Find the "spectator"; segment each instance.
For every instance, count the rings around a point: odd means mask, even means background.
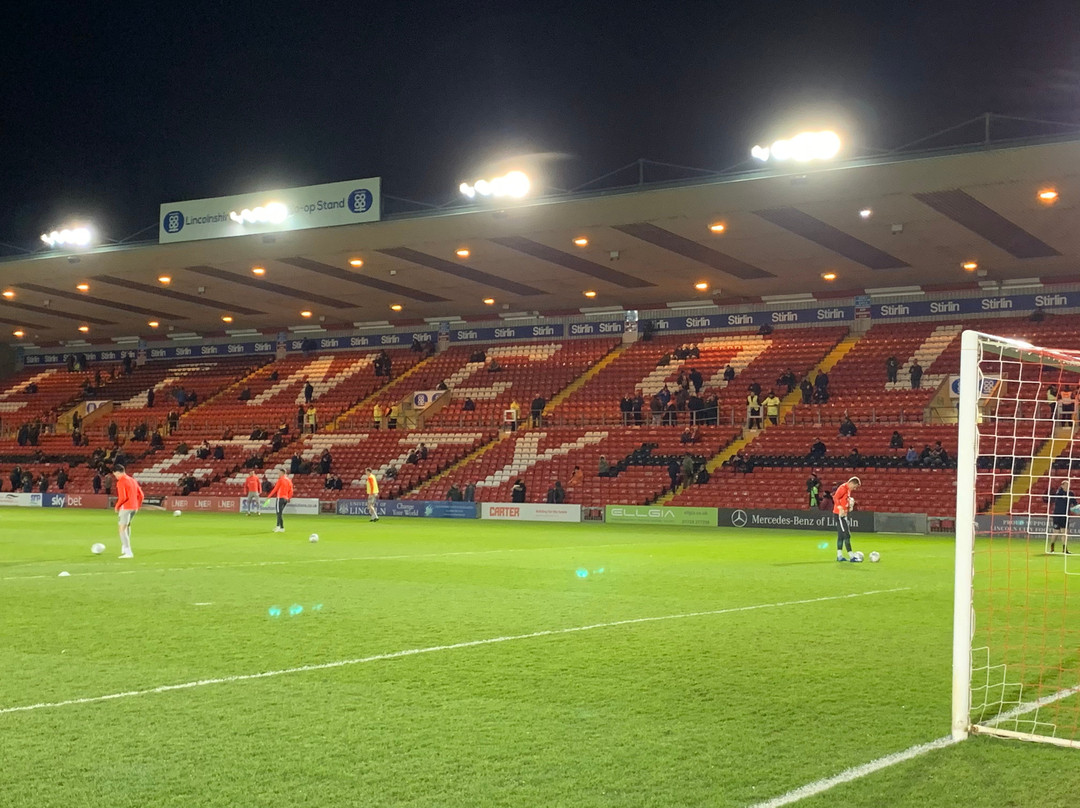
[[[187,393],[188,401],[192,408],[198,404],[198,393],[195,389]]]
[[[1036,307],[1029,316],[1029,321],[1037,323],[1045,320],[1045,310],[1041,307]]]
[[[687,426],[686,428],[680,436],[680,443],[687,444],[691,443],[692,435],[692,430],[690,426]]]
[[[853,469],[862,464],[862,457],[857,448],[853,447],[848,457],[848,463]]]
[[[279,374],[276,368],[271,373],[268,378],[269,381],[275,382],[279,380]]]
[[[815,380],[815,391],[821,400],[821,403],[825,403],[828,399],[828,391],[829,379],[828,374],[824,371],[819,371]]]
[[[421,461],[428,459],[429,453],[428,448],[424,442],[420,442],[417,448],[418,455]]]
[[[807,377],[801,382],[800,387],[802,398],[802,404],[810,404],[812,401],[814,390],[814,386]]]
[[[553,504],[563,504],[566,499],[566,492],[560,481],[556,480],[554,484],[554,495]]]
[[[330,473],[332,465],[332,457],[328,449],[324,449],[320,456],[319,465],[319,473],[324,474],[324,475]]]
[[[81,431],[77,428],[75,428],[72,433],[72,444],[77,447],[80,446],[83,437]]]
[[[317,430],[317,411],[316,406],[312,405],[307,408],[305,415],[305,423],[309,433],[314,434]]]
[[[658,397],[665,410],[672,398],[672,394],[666,383],[657,394]]]
[[[436,390],[444,392],[449,390],[446,380],[441,380],[436,387]]]
[[[33,486],[33,476],[28,472],[24,472],[22,479],[22,493],[31,493]]]
[[[68,475],[65,468],[62,467],[58,469],[56,476],[56,482],[59,491],[64,492],[68,479]]]
[[[747,428],[752,429],[761,429],[761,407],[757,396],[751,387],[748,391],[746,399],[747,407],[746,418]]]
[[[639,389],[639,391],[633,400],[633,404],[632,408],[635,425],[639,426],[643,425],[644,420],[643,411],[645,403],[643,395]]]
[[[391,429],[396,430],[401,411],[400,403],[394,403],[390,408],[388,418],[388,428]]]
[[[763,403],[765,414],[769,421],[773,426],[778,424],[780,400],[774,391],[770,390],[768,395]]]
[[[1059,391],[1056,385],[1052,384],[1048,386],[1046,393],[1046,401],[1049,410],[1048,417],[1057,420],[1057,404]]]
[[[918,461],[918,454],[914,446],[909,446],[906,452],[905,460],[908,465],[915,465]]]
[[[542,421],[543,411],[547,403],[546,399],[541,395],[538,394],[532,402],[530,407],[532,428],[538,428],[542,426]]]
[[[684,484],[689,484],[693,478],[693,474],[695,466],[694,458],[688,453],[684,455],[681,464],[681,471]]]
[[[476,404],[471,397],[466,397],[464,401],[462,406],[462,410],[468,412],[472,412],[476,410]]]
[[[890,356],[886,361],[886,366],[887,382],[891,383],[895,383],[897,380],[899,366],[898,359],[894,356]]]
[[[763,336],[768,336],[772,334],[774,330],[772,325],[768,323],[763,323],[759,328],[758,333]]]
[[[301,405],[298,407],[295,419],[297,432],[302,434],[304,429],[305,417],[305,408]]]
[[[487,367],[487,371],[490,373],[494,373],[501,372],[503,369],[496,359],[493,358],[490,362]]]
[[[180,415],[176,410],[171,410],[167,417],[167,421],[170,431],[174,431],[178,426]]]
[[[408,453],[405,463],[411,465],[418,465],[419,461],[419,454],[415,448]]]
[[[300,470],[302,462],[302,459],[299,452],[295,452],[290,461],[289,471],[290,475],[296,475]]]
[[[621,417],[621,422],[623,426],[628,426],[633,416],[633,398],[629,395],[624,395],[620,400],[619,405],[619,409]]]
[[[805,485],[808,499],[808,506],[811,510],[817,507],[821,488],[821,482],[816,472],[811,472],[810,476],[806,481]]]
[[[372,413],[374,429],[381,430],[384,411],[382,406],[377,400],[373,407]]]
[[[29,442],[29,426],[26,424],[22,424],[17,431],[17,445],[25,447]]]
[[[925,444],[923,449],[919,455],[918,460],[921,465],[929,465],[932,460],[932,451],[929,444]]]
[[[749,389],[760,399],[761,398],[762,390],[760,383],[755,381],[749,385]]]
[[[470,363],[484,363],[486,360],[486,352],[482,349],[478,349],[471,354],[469,360]]]
[[[469,482],[466,486],[464,490],[464,501],[471,502],[475,502],[475,483]]]
[[[672,457],[668,463],[667,469],[669,476],[670,486],[670,490],[673,491],[676,489],[681,468],[678,458]]]
[[[115,421],[111,421],[107,428],[107,434],[110,441],[115,442],[117,438],[118,434],[118,426]]]
[[[511,412],[510,421],[510,430],[513,432],[517,430],[520,419],[520,405],[515,398],[511,402],[508,408]]]
[[[567,484],[567,488],[572,488],[580,484],[583,478],[583,473],[579,465],[575,465],[571,476]]]
[[[556,495],[555,486],[553,483],[549,488],[545,496],[545,502],[548,504],[554,504],[556,501]]]
[[[92,480],[92,489],[94,494],[96,495],[100,494],[102,487],[102,478],[100,472],[96,471]]]
[[[839,427],[839,435],[843,437],[854,437],[857,433],[857,427],[846,413]]]
[[[822,491],[819,507],[822,511],[831,512],[833,511],[833,498],[831,493],[827,489]]]
[[[688,409],[689,397],[690,399],[689,393],[686,387],[680,387],[674,397],[675,403],[675,407],[678,412],[686,412]]]
[[[238,401],[247,401],[251,400],[252,396],[250,387],[244,387],[240,393],[238,397]]]
[[[826,446],[820,437],[819,437],[815,443],[810,448],[809,457],[812,462],[816,462],[825,456],[827,450]]]
[[[609,476],[610,466],[605,455],[600,455],[598,461],[598,476],[605,477]]]
[[[197,458],[202,459],[206,459],[210,458],[211,448],[209,445],[208,441],[204,440],[203,444],[197,449],[196,454]]]
[[[902,449],[904,446],[904,442],[900,433],[895,429],[890,440],[890,449]]]
[[[662,417],[663,417],[664,405],[658,394],[651,396],[650,403],[651,425],[656,426],[661,425]]]
[[[398,468],[390,464],[386,469],[384,473],[384,477],[391,480],[397,478],[399,473]]]
[[[154,389],[150,388],[147,393],[147,407],[153,409],[156,397],[156,393]]]
[[[47,492],[49,487],[49,479],[48,475],[43,472],[38,479],[38,487],[39,493],[43,494]]]
[[[736,373],[729,363],[725,368],[723,374],[723,378],[725,382],[729,383],[735,379]]]
[[[511,501],[515,503],[524,503],[526,500],[526,487],[522,480],[518,478],[511,490]]]
[[[911,389],[920,389],[923,369],[916,358],[909,369],[909,374]]]
[[[704,381],[703,375],[701,373],[697,368],[691,368],[689,374],[689,380],[694,389],[694,394],[699,394],[703,385]]]
[[[1071,424],[1075,413],[1075,399],[1073,391],[1067,386],[1063,386],[1060,391],[1058,397],[1058,420],[1064,424]],[[31,444],[35,445],[33,432],[31,430]]]
[[[446,500],[456,502],[463,501],[463,495],[462,493],[455,483],[451,483],[446,495]]]

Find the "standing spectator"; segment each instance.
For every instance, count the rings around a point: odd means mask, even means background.
[[[688,484],[692,481],[695,462],[692,456],[688,453],[684,455],[681,464],[681,470],[683,484]]]
[[[560,481],[556,479],[553,489],[554,493],[553,504],[563,504],[566,499],[566,492]]]
[[[811,463],[818,463],[825,455],[827,450],[826,446],[820,437],[810,446],[809,457]]]
[[[609,463],[605,455],[600,455],[598,461],[598,476],[605,477],[609,476],[610,467]]]
[[[694,394],[699,394],[704,382],[703,376],[697,368],[691,368],[689,374],[689,380],[694,389]]]
[[[749,386],[750,390],[760,399],[762,391],[760,383],[754,380]]]
[[[757,396],[751,386],[748,390],[746,401],[747,405],[746,422],[749,429],[761,429],[761,407]]]
[[[384,412],[383,408],[377,400],[373,407],[373,424],[375,430],[381,430],[382,423]]]
[[[1075,412],[1075,400],[1073,391],[1067,386],[1063,386],[1059,394],[1058,420],[1064,424],[1072,424]],[[32,445],[36,445],[33,440],[33,431],[31,434],[31,441]]]
[[[313,434],[317,431],[317,411],[316,406],[312,405],[307,408],[305,415],[305,422],[309,432]]]
[[[911,389],[920,389],[923,369],[916,358],[909,369],[909,374]]]
[[[670,484],[670,490],[675,491],[677,484],[679,475],[681,470],[679,460],[673,456],[669,461],[667,468]]]
[[[526,487],[523,481],[519,478],[518,478],[511,490],[511,501],[514,503],[524,503],[526,500]]]
[[[531,415],[531,423],[533,428],[538,428],[542,426],[542,422],[543,410],[547,403],[543,396],[538,394],[531,403],[530,409]]]
[[[513,433],[517,430],[520,419],[520,405],[515,398],[511,402],[508,408],[511,412],[510,428]]]
[[[735,379],[736,373],[729,363],[725,368],[723,374],[723,378],[725,382],[729,383]]]
[[[471,502],[475,502],[475,483],[469,481],[464,490],[463,501]]]
[[[770,390],[768,395],[763,403],[765,409],[765,413],[769,421],[773,426],[778,424],[780,400],[774,391]]]
[[[650,403],[651,424],[658,427],[661,423],[664,406],[658,394],[651,396]]]
[[[101,475],[99,471],[96,471],[92,480],[92,489],[94,494],[96,495],[100,494],[102,487],[102,479]]]
[[[628,426],[632,417],[633,409],[633,398],[628,395],[624,395],[619,402],[619,407],[621,418],[621,422],[623,426]]]
[[[302,460],[299,452],[295,452],[290,461],[289,474],[295,475],[299,473],[301,468]]]
[[[1052,517],[1052,532],[1050,538],[1049,552],[1054,554],[1056,542],[1060,537],[1064,554],[1071,554],[1067,547],[1068,539],[1067,526],[1070,510],[1077,505],[1077,500],[1070,492],[1070,481],[1066,479],[1061,481],[1057,489],[1053,491],[1047,499],[1051,507]]]
[[[890,356],[886,361],[886,366],[887,382],[891,383],[895,383],[897,380],[899,366],[898,359],[894,356]]]
[[[46,473],[42,472],[38,479],[38,483],[39,493],[43,494],[47,492],[49,487],[49,478]]]
[[[1048,406],[1048,417],[1054,420],[1057,420],[1057,409],[1058,395],[1059,391],[1056,385],[1052,384],[1048,386],[1046,393],[1046,402]]]
[[[806,490],[808,498],[808,507],[811,509],[818,507],[821,487],[821,482],[816,473],[812,471],[810,476],[806,481]]]
[[[463,501],[463,495],[462,493],[455,483],[451,483],[446,495],[446,501],[458,502]]]
[[[900,433],[895,429],[890,440],[890,448],[895,449],[902,449],[904,445],[903,439]]]
[[[704,422],[703,412],[705,405],[704,401],[696,393],[691,395],[687,403],[687,409],[689,413],[689,422],[692,426]]]
[[[815,391],[822,404],[828,401],[828,391],[829,379],[828,374],[824,371],[820,371],[815,380]]]
[[[388,418],[388,429],[397,430],[398,421],[401,413],[401,408],[399,403],[394,403],[390,408]]]
[[[115,443],[118,435],[118,426],[115,421],[111,421],[107,428],[107,434],[110,441]]]
[[[62,467],[57,472],[56,477],[56,481],[59,492],[64,492],[68,479],[66,468]]]
[[[805,378],[800,385],[800,389],[802,397],[802,404],[810,404],[812,401],[814,387],[809,378]]]
[[[314,390],[313,386],[310,381],[306,381],[303,391],[305,402],[309,404],[312,400]]]
[[[147,407],[153,409],[156,397],[156,393],[154,389],[150,388],[147,393]]]
[[[298,408],[295,419],[297,432],[301,434],[303,433],[305,420],[305,409],[301,404]]]
[[[638,426],[643,425],[644,420],[643,411],[645,403],[642,392],[639,390],[633,400],[633,404],[632,408],[634,419],[634,424]]]

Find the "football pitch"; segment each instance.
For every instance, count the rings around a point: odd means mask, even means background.
[[[109,512],[10,510],[0,513],[0,806],[752,806],[946,735],[949,728],[953,546],[949,539],[855,535],[855,549],[882,552],[881,564],[837,564],[832,537],[819,533],[410,519],[288,518],[286,534],[273,534],[270,516],[141,513],[133,527],[134,560],[119,560],[115,520]],[[1077,751],[975,737],[919,755],[795,803],[802,806],[1074,806],[1080,786]],[[96,540],[108,545],[101,557],[89,553]]]

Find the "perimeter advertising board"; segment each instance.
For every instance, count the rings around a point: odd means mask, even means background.
[[[707,507],[673,507],[657,505],[647,506],[623,505],[608,505],[605,509],[605,521],[610,523],[625,524],[645,524],[679,526],[698,526],[717,527],[718,509]]]
[[[574,522],[581,522],[581,506],[570,504],[497,503],[480,503],[480,518],[492,520],[521,521]]]
[[[381,197],[380,178],[367,178],[319,185],[265,191],[222,197],[161,204],[159,211],[159,243],[169,243],[240,236],[326,227],[378,221],[380,217]]]
[[[837,529],[837,516],[829,511],[808,510],[754,509],[755,510],[721,508],[718,514],[718,525],[722,528],[760,528],[832,531]],[[875,532],[874,512],[856,510],[850,517],[852,532]]]
[[[404,500],[377,500],[376,511],[380,517],[385,516],[442,518],[459,518],[476,519],[478,514],[476,502],[466,502]],[[366,500],[352,499],[337,500],[337,514],[342,515],[368,516]]]

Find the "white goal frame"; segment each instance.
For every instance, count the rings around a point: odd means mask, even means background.
[[[963,740],[971,734],[988,735],[1080,748],[1080,739],[1056,737],[1051,726],[1039,722],[1038,711],[1041,706],[1080,693],[1080,685],[1031,703],[1019,703],[1013,708],[977,723],[972,718],[973,639],[975,635],[974,560],[976,525],[976,479],[978,474],[980,405],[982,393],[981,363],[984,345],[991,344],[1004,355],[1045,363],[1048,353],[1063,369],[1080,373],[1080,355],[1040,348],[1020,340],[965,330],[961,336],[961,361],[959,382],[957,476],[956,482],[954,611],[952,685],[952,712],[951,733],[954,740]],[[1046,726],[1049,730],[1044,734],[1007,729],[998,725],[1011,723],[1017,716],[1035,714],[1035,719],[1023,721],[1035,728]]]

